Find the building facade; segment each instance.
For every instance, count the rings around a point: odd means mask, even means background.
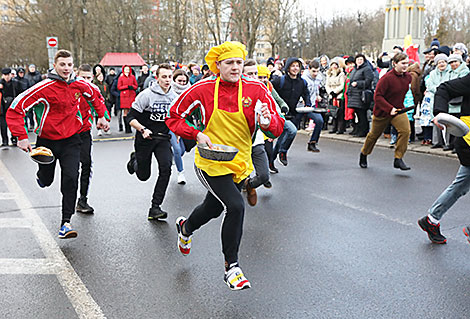
[[[411,34],[413,44],[418,44],[420,48],[418,52],[422,52],[425,48],[424,37],[424,31],[423,27],[425,10],[424,0],[387,0],[385,10],[385,24],[383,46],[383,51],[391,51],[394,45],[398,45],[403,46],[405,37]]]

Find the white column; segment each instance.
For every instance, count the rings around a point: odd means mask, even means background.
[[[413,41],[416,37],[416,34],[414,34],[414,26],[415,24],[413,18],[414,18],[414,14],[415,6],[411,6],[410,15],[411,13],[410,25],[411,23],[410,28],[410,34],[412,35]]]
[[[385,23],[384,38],[387,39],[389,38],[389,33],[388,35],[389,31],[389,15],[390,11],[388,10],[386,10],[385,17]]]

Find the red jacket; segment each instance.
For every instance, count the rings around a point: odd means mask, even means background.
[[[54,140],[58,140],[67,138],[77,133],[81,130],[83,123],[82,117],[79,108],[79,104],[82,97],[91,102],[95,109],[101,109],[105,108],[101,94],[88,83],[84,80],[75,78],[67,82],[54,73],[49,73],[48,78],[37,84],[21,94],[15,99],[7,112],[6,116],[7,124],[13,136],[17,136],[20,140],[28,138],[27,132],[24,125],[24,117],[29,110],[33,109],[38,123],[38,127],[35,131],[39,137]]]
[[[174,101],[170,109],[169,114],[165,122],[171,131],[184,138],[196,140],[196,135],[206,127],[211,117],[214,107],[214,93],[216,78],[215,76],[204,80],[199,81],[184,92]],[[280,117],[277,112],[274,100],[272,96],[265,85],[259,81],[242,76],[242,90],[243,112],[247,121],[251,134],[253,134],[256,128],[255,117],[255,105],[258,99],[262,102],[267,103],[272,117],[268,130],[264,132],[270,137],[274,138],[278,136],[282,133],[285,120]],[[238,82],[234,83],[226,82],[221,80],[219,88],[219,105],[220,109],[230,112],[238,112]],[[198,111],[201,115],[202,127],[198,129],[190,125],[185,121]]]
[[[123,66],[121,75],[119,77],[117,87],[120,92],[120,107],[126,109],[131,109],[132,103],[135,99],[136,95],[136,90],[138,86],[135,76],[132,74],[132,70],[130,71],[129,76],[125,76],[124,71],[125,66]],[[131,66],[126,66],[129,67]]]

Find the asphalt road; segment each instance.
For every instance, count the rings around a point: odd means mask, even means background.
[[[405,162],[412,167],[412,171],[402,172],[392,167],[393,150],[378,147],[369,158],[369,169],[361,169],[358,165],[359,144],[321,139],[319,154],[306,152],[306,135],[298,135],[289,156],[288,167],[279,167],[280,173],[272,176],[273,189],[260,188],[257,207],[247,207],[239,261],[253,288],[239,292],[231,292],[223,281],[223,260],[220,241],[221,218],[212,221],[194,234],[191,254],[185,258],[177,251],[174,221],[179,215],[186,215],[202,201],[205,191],[192,170],[193,153],[184,156],[188,184],[177,185],[175,166],[163,208],[170,213],[167,222],[148,222],[147,215],[156,175],[144,183],[126,173],[125,164],[132,147],[132,140],[94,143],[94,172],[89,199],[96,212],[93,216],[76,214],[71,222],[80,234],[77,239],[57,240],[60,214],[59,175],[50,189],[40,189],[34,180],[35,164],[17,149],[0,150],[0,161],[4,170],[0,169],[0,318],[91,318],[95,317],[120,318],[468,318],[470,311],[469,286],[470,282],[469,245],[461,230],[470,220],[468,213],[470,197],[463,197],[442,220],[442,233],[448,237],[448,245],[432,245],[416,223],[440,193],[453,179],[458,168],[458,160],[415,153],[406,153]],[[46,258],[56,259],[59,272],[54,272],[48,264],[39,270],[34,261]],[[28,216],[34,219],[36,213],[40,218],[30,224],[18,225],[19,218]],[[37,230],[45,224],[44,232]]]

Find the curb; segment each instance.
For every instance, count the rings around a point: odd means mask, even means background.
[[[407,152],[412,152],[437,156],[449,158],[453,158],[458,159],[457,154],[453,154],[449,151],[446,152],[441,149],[443,148],[435,149],[431,149],[430,146],[423,146],[418,142],[414,142],[408,145]],[[325,129],[320,136],[323,139],[336,140],[353,143],[362,144],[364,143],[365,139],[364,137],[354,137],[348,134],[348,132],[340,135],[336,134],[330,134]],[[377,140],[376,146],[391,149],[395,147],[389,144],[390,140],[386,139],[382,137]],[[306,135],[311,135],[311,132],[304,130],[300,130],[297,132]]]

